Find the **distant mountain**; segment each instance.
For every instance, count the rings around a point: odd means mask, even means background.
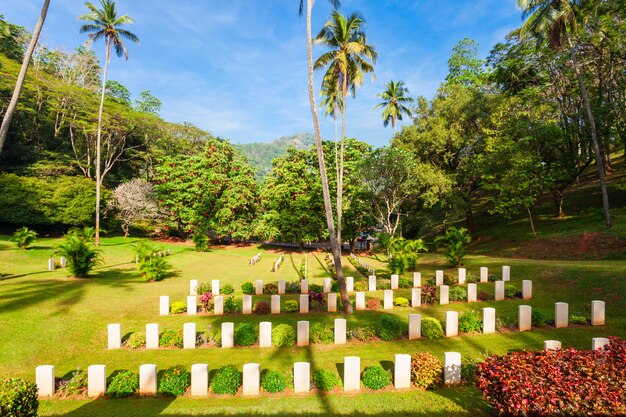
[[[301,150],[308,149],[315,143],[315,138],[313,134],[309,133],[299,133],[294,135],[281,137],[271,142],[266,142],[242,144],[233,144],[233,146],[243,154],[247,158],[251,165],[256,171],[256,177],[259,182],[271,171],[272,165],[272,159],[279,157],[285,154],[289,147],[294,147]]]

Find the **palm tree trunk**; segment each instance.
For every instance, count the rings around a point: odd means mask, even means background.
[[[345,138],[346,103],[347,89],[347,74],[344,74],[342,85],[342,119],[341,136],[340,153],[339,157],[340,159],[339,174],[337,180],[337,238],[341,250],[342,246],[342,209],[343,187],[344,160]]]
[[[574,46],[569,34],[566,33],[566,38],[568,43],[574,71],[578,81],[580,90],[589,120],[593,146],[598,170],[605,220],[605,224],[607,228],[611,228],[612,224],[609,206],[608,193],[605,180],[605,174],[603,156],[599,145],[595,120],[592,110],[588,93],[581,75]]]
[[[306,18],[307,46],[308,80],[308,88],[310,105],[312,114],[318,159],[326,217],[329,233],[330,240],[340,293],[345,313],[352,314],[352,306],[346,289],[346,285],[341,266],[341,251],[337,243],[334,224],[333,214],[323,152],[319,122],[315,101],[314,92],[313,62],[312,53],[311,17],[314,0],[307,0],[307,14]]]
[[[100,211],[101,189],[102,178],[101,177],[101,136],[103,111],[105,96],[106,81],[109,61],[110,59],[110,41],[107,37],[105,64],[103,74],[101,97],[98,120],[97,138],[96,147],[96,206],[95,229],[95,245],[100,246]]]
[[[25,78],[29,64],[36,46],[44,23],[46,18],[50,0],[45,0],[41,12],[40,17],[34,30],[32,38],[28,48],[24,56],[22,64],[10,102],[4,115],[0,129],[0,156],[8,133],[9,128],[21,91]]]

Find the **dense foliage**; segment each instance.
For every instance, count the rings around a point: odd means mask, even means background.
[[[101,251],[95,248],[93,244],[93,237],[90,235],[92,230],[90,227],[82,230],[76,229],[71,230],[66,236],[64,242],[60,244],[55,253],[67,259],[67,266],[72,276],[79,277],[87,277],[91,270],[102,263],[102,258]]]
[[[11,237],[10,241],[15,242],[16,246],[20,249],[27,249],[35,240],[37,236],[37,231],[30,230],[26,227],[22,227],[14,232]]]
[[[364,369],[361,376],[361,380],[364,386],[373,390],[376,390],[385,388],[389,385],[391,377],[391,371],[385,369],[380,366],[369,366]]]
[[[184,394],[191,383],[191,375],[183,366],[177,365],[179,366],[173,366],[165,370],[159,378],[158,388],[158,392],[163,394],[175,396],[180,396]]]
[[[107,395],[117,398],[123,398],[135,393],[139,388],[139,375],[127,370],[122,370],[113,376],[107,387]]]
[[[262,375],[261,380],[261,385],[262,389],[266,392],[273,393],[282,392],[286,389],[287,385],[287,379],[282,373],[275,371],[267,371]]]
[[[19,379],[9,379],[5,380],[0,380],[0,415],[8,417],[36,417],[39,404],[37,397],[37,388],[35,384],[31,382],[26,382]]]
[[[444,368],[443,363],[438,359],[429,353],[416,353],[412,356],[411,367],[411,381],[416,387],[426,389],[436,387],[442,383],[443,370]]]
[[[234,395],[242,384],[242,373],[234,366],[228,365],[218,369],[210,382],[211,391],[217,394],[229,394]]]

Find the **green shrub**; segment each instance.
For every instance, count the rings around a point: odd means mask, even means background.
[[[248,346],[252,345],[257,342],[257,333],[254,325],[250,323],[240,323],[235,331],[235,343],[240,346]]]
[[[319,293],[323,293],[323,286],[318,284],[309,284],[309,292]]]
[[[444,285],[453,286],[458,284],[458,275],[446,272],[444,274],[444,279],[443,281]]]
[[[548,323],[547,317],[539,310],[533,309],[531,314],[531,318],[532,326],[535,327],[542,327],[547,325]]]
[[[441,338],[444,334],[442,326],[440,322],[436,319],[427,317],[421,320],[421,336],[430,339]]]
[[[12,235],[10,241],[15,242],[18,248],[24,250],[28,248],[35,240],[37,236],[37,231],[29,230],[26,226],[16,230]]]
[[[199,295],[207,293],[211,293],[212,295],[212,283],[210,282],[199,282],[196,288],[196,293]]]
[[[254,295],[255,293],[255,289],[254,285],[250,282],[244,282],[241,286],[242,293],[246,295]]]
[[[210,384],[212,392],[219,394],[229,394],[234,395],[242,384],[242,374],[234,365],[228,365],[218,369],[215,374]]]
[[[293,293],[295,294],[300,293],[301,285],[300,281],[289,281],[291,282],[286,282],[285,288],[285,292],[288,293]]]
[[[585,316],[574,315],[570,315],[569,320],[570,323],[575,324],[579,324],[583,325],[584,324],[588,324],[589,321],[588,320]]]
[[[391,376],[391,372],[382,368],[381,366],[370,366],[365,368],[361,376],[361,380],[364,386],[373,390],[376,390],[385,388],[389,385]]]
[[[461,314],[459,318],[459,330],[466,333],[476,332],[480,332],[482,329],[482,322],[480,314],[478,312],[471,310],[473,311],[467,311]]]
[[[158,392],[168,395],[175,396],[182,396],[190,385],[190,373],[182,366],[178,365],[169,368],[165,370],[159,379],[158,388]]]
[[[468,230],[465,228],[458,228],[451,226],[446,231],[445,235],[439,236],[435,239],[435,243],[439,246],[443,244],[446,247],[445,252],[446,257],[452,266],[458,266],[465,255],[466,247],[471,241],[471,237]]]
[[[513,298],[517,296],[518,292],[517,288],[512,284],[505,284],[505,296],[508,298]]]
[[[348,332],[348,336],[353,339],[356,339],[365,342],[374,341],[377,337],[377,333],[376,328],[372,327],[358,327]]]
[[[191,235],[191,239],[194,244],[195,250],[199,252],[204,252],[208,251],[209,247],[209,237],[204,234],[198,233]]]
[[[295,300],[288,300],[284,302],[283,309],[286,312],[298,312],[299,310],[299,305],[297,301]]]
[[[234,293],[234,287],[230,284],[225,284],[222,288],[220,292],[225,295],[229,295]]]
[[[132,246],[138,266],[147,260],[156,255],[158,249],[155,244],[151,241],[146,239],[142,239],[133,244]]]
[[[466,273],[466,282],[469,283],[476,283],[480,282],[480,278],[479,275],[474,274],[468,271]]]
[[[278,293],[278,288],[276,284],[272,283],[267,283],[266,285],[265,283],[263,290],[264,294],[270,295],[274,295]]]
[[[391,283],[390,279],[377,279],[376,282],[376,288],[379,290],[387,290],[391,289]]]
[[[411,365],[411,380],[416,387],[425,389],[435,387],[442,383],[443,364],[430,353],[415,353],[412,358]]]
[[[318,390],[325,391],[330,391],[337,386],[341,386],[341,380],[339,376],[335,373],[324,369],[321,369],[314,372],[313,378],[313,382],[315,386]]]
[[[135,332],[130,335],[130,336],[126,342],[126,346],[132,349],[136,349],[145,346],[146,342],[146,336],[144,332]]]
[[[9,379],[5,380],[0,380],[0,415],[8,417],[37,417],[38,407],[37,388],[35,383],[22,381],[21,379]]]
[[[87,377],[80,369],[76,369],[78,370],[73,371],[70,378],[67,380],[60,380],[57,386],[57,391],[60,395],[65,396],[79,395],[83,393],[87,386]]]
[[[67,265],[71,274],[76,277],[87,277],[91,270],[102,263],[101,251],[95,248],[91,242],[85,238],[85,230],[82,231],[74,229],[67,233],[64,243],[60,245],[55,253],[67,259]]]
[[[160,281],[166,277],[171,266],[169,262],[164,257],[154,256],[147,259],[143,262],[139,264],[139,269],[142,273],[146,281]]]
[[[107,388],[107,395],[117,398],[121,398],[126,397],[136,392],[139,388],[139,375],[127,370],[123,370],[116,374],[112,379]]]
[[[403,326],[402,322],[399,317],[393,315],[385,314],[381,316],[380,324],[378,328],[378,334],[380,338],[384,341],[388,341],[397,339],[401,337],[403,332]]]
[[[183,348],[183,335],[181,331],[177,330],[167,329],[162,332],[160,336],[159,343],[161,347],[174,347]]]
[[[406,271],[407,267],[407,263],[404,255],[398,254],[388,260],[387,271],[391,274],[398,274],[398,275],[402,274]]]
[[[231,295],[230,296],[226,296],[224,299],[224,312],[228,314],[232,314],[239,313],[243,310],[243,305],[242,300]]]
[[[354,283],[354,288],[355,292],[364,292],[368,291],[368,283],[364,281],[359,281]]]
[[[412,282],[411,282],[405,277],[400,277],[398,283],[399,288],[404,289],[409,289],[413,287]]]
[[[395,306],[404,307],[408,307],[409,305],[409,301],[407,298],[403,297],[396,297],[393,302],[394,307]]]
[[[175,302],[171,304],[170,309],[170,310],[172,314],[176,314],[185,313],[187,309],[187,306],[185,302]]]
[[[287,324],[280,324],[272,329],[272,341],[275,346],[282,347],[290,347],[295,345],[296,339],[296,333],[293,327]]]
[[[450,288],[449,295],[449,300],[452,301],[466,301],[467,299],[467,291],[464,287],[460,286],[453,286]]]
[[[260,315],[270,314],[271,310],[270,305],[266,302],[260,301],[255,304],[254,309],[254,313]]]
[[[274,393],[282,392],[286,389],[287,385],[287,380],[284,375],[278,372],[274,371],[267,371],[262,375],[261,382],[261,387],[265,392]]]
[[[310,327],[310,339],[312,343],[316,343],[329,344],[334,342],[334,333],[333,329],[329,326],[325,324],[318,322],[313,322]]]

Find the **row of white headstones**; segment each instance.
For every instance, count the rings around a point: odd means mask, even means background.
[[[519,305],[518,310],[518,331],[532,331],[532,307],[528,305]],[[496,309],[491,307],[482,308],[482,316],[483,334],[491,334],[496,332]],[[459,311],[447,311],[445,315],[445,337],[459,336]],[[555,305],[555,328],[564,328],[569,326],[569,304],[558,301]],[[233,322],[223,322],[221,326],[221,348],[234,348],[235,330]],[[183,349],[195,349],[197,337],[196,323],[184,323],[183,328]],[[591,325],[600,326],[605,324],[605,301],[595,300],[591,304]],[[159,323],[151,323],[146,325],[146,349],[158,349],[160,336]],[[118,323],[108,324],[108,349],[121,349],[121,325]],[[334,345],[346,344],[347,336],[347,319],[337,318],[334,322]],[[265,321],[259,323],[259,347],[272,347],[272,322]],[[409,314],[408,327],[409,339],[412,340],[421,338],[421,314]],[[309,321],[297,321],[297,346],[306,346],[310,344],[309,329]]]
[[[161,257],[170,256],[171,253],[169,249],[165,250],[167,251],[160,251],[155,253],[154,256]],[[55,259],[51,257],[48,261],[48,271],[54,271],[55,269]],[[64,256],[59,259],[59,264],[61,268],[66,268],[67,264],[67,260]],[[136,256],[135,261],[135,263],[138,263],[138,256]]]
[[[393,381],[395,389],[404,389],[411,388],[411,356],[407,354],[395,354],[394,358]],[[343,387],[345,392],[354,392],[360,390],[361,360],[356,356],[344,357]],[[99,397],[105,395],[107,386],[107,376],[106,365],[90,365],[88,369],[88,385],[87,389],[89,397]],[[191,369],[191,380],[190,395],[199,397],[208,396],[209,382],[208,364],[192,364]],[[257,363],[248,363],[243,365],[243,381],[242,392],[244,396],[257,396],[260,392],[260,379],[261,365]],[[39,397],[48,397],[55,394],[55,369],[53,365],[43,365],[36,368],[36,381]],[[445,352],[443,378],[445,385],[455,385],[461,383],[461,354],[457,352]],[[157,364],[144,364],[139,367],[139,394],[147,396],[155,395],[157,391]],[[294,393],[308,393],[311,389],[311,366],[309,362],[295,362],[293,368],[293,379]],[[592,338],[592,350],[601,349],[610,341],[606,338]],[[561,342],[552,340],[544,341],[544,350],[555,350],[561,348]]]

